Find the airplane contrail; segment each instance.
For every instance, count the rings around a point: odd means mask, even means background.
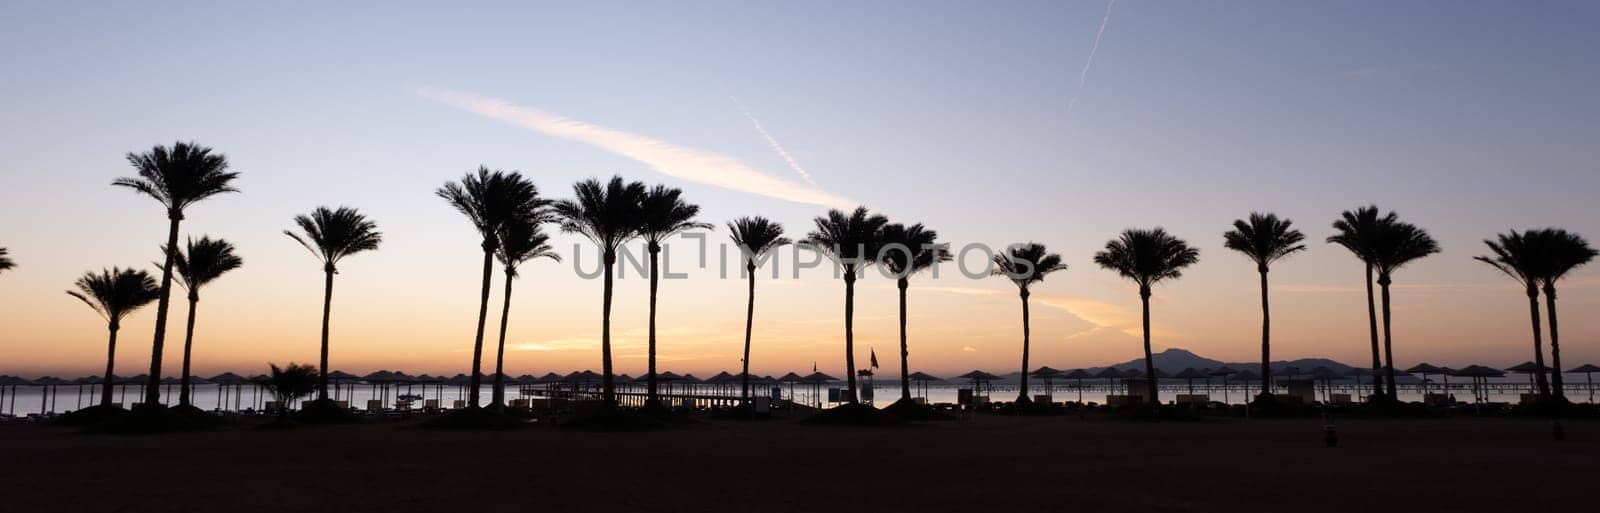
[[[1093,42],[1092,46],[1085,64],[1080,73],[1080,83],[1078,91],[1069,101],[1069,111],[1072,109],[1086,85],[1087,78],[1102,38],[1109,23],[1111,12],[1116,0],[1110,0],[1107,5],[1102,21]]]
[[[788,166],[802,177],[808,184],[817,185],[808,171],[802,167],[782,145],[767,131],[759,120],[737,98],[729,96],[738,107],[746,118],[750,120],[755,128],[766,140],[774,151],[786,162]]]

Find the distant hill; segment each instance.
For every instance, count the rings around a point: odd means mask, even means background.
[[[1260,362],[1225,362],[1204,357],[1187,350],[1178,348],[1171,348],[1152,355],[1153,362],[1156,368],[1169,374],[1176,374],[1187,368],[1202,369],[1214,369],[1225,366],[1237,370],[1259,371]],[[1342,375],[1350,371],[1354,367],[1326,358],[1305,358],[1301,359],[1272,361],[1271,366],[1275,371],[1295,367],[1307,372],[1319,366],[1328,368]],[[1143,370],[1144,362],[1141,357],[1109,366],[1122,370]],[[1013,372],[1001,376],[999,383],[1017,383],[1020,373]],[[1086,368],[1087,372],[1094,373],[1103,370],[1106,366]],[[1398,381],[1405,382],[1407,378],[1402,378]],[[1064,371],[1069,371],[1074,369],[1060,369]]]

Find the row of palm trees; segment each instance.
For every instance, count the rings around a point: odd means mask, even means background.
[[[586,237],[598,247],[602,262],[602,399],[616,405],[610,323],[614,270],[621,246],[641,238],[649,255],[649,290],[647,404],[659,405],[656,371],[656,312],[660,253],[666,240],[688,231],[713,228],[697,219],[699,207],[683,200],[681,190],[612,178],[605,182],[593,178],[573,184],[573,199],[549,200],[522,173],[481,167],[435,192],[469,219],[482,241],[482,282],[472,361],[469,406],[479,404],[483,347],[495,260],[501,263],[505,279],[491,405],[504,407],[504,351],[513,285],[521,265],[538,258],[560,259],[550,246],[545,224]],[[187,289],[190,308],[185,339],[182,404],[186,404],[195,314],[200,288],[243,264],[228,241],[202,236],[179,248],[177,241],[186,207],[213,196],[236,192],[226,158],[207,147],[181,142],[126,156],[139,175],[112,182],[157,200],[165,208],[170,225],[160,281],[142,270],[115,268],[82,276],[71,293],[88,304],[108,322],[108,384],[120,321],[129,313],[154,301],[158,307],[146,404],[158,402],[160,364],[172,281]],[[816,218],[803,243],[834,261],[845,286],[844,315],[848,402],[858,398],[853,346],[854,284],[862,271],[880,264],[898,279],[902,401],[910,401],[907,295],[910,276],[951,258],[948,244],[938,242],[938,233],[920,224],[903,225],[859,207],[849,212],[836,209]],[[1365,265],[1375,397],[1395,398],[1390,289],[1396,271],[1441,249],[1427,231],[1370,205],[1342,213],[1326,241],[1346,248]],[[1560,367],[1555,311],[1555,282],[1596,256],[1580,236],[1552,228],[1505,234],[1487,243],[1494,255],[1477,257],[1523,284],[1530,300],[1537,363],[1544,368],[1538,294],[1543,291],[1549,316],[1553,365]],[[1160,228],[1126,230],[1093,256],[1094,263],[1135,283],[1141,300],[1146,376],[1155,375],[1150,340],[1150,298],[1157,284],[1180,278],[1184,270],[1198,262],[1198,250]],[[334,274],[344,257],[378,248],[383,239],[375,223],[353,207],[320,207],[293,220],[300,230],[284,232],[322,261],[325,283],[318,384],[319,400],[327,400],[330,320]],[[1224,246],[1251,259],[1260,275],[1263,396],[1269,397],[1271,332],[1268,275],[1274,263],[1305,250],[1304,236],[1290,221],[1269,213],[1253,213],[1224,233]],[[1018,289],[1023,319],[1022,376],[1018,402],[1028,403],[1031,288],[1067,265],[1040,243],[1016,243],[993,257],[994,274],[1009,279]],[[780,224],[758,216],[728,222],[731,240],[741,248],[748,284],[742,395],[749,399],[749,357],[754,318],[756,270],[774,249],[791,243]],[[1541,372],[1538,377],[1541,394],[1549,397],[1551,388]],[[13,265],[0,247],[0,271]],[[1148,381],[1148,393],[1155,398],[1155,381]],[[1378,335],[1381,297],[1382,345]],[[1560,397],[1559,373],[1553,390]]]

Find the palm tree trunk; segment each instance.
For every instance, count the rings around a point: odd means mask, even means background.
[[[1390,280],[1388,275],[1381,275],[1378,282],[1381,289],[1382,313],[1382,324],[1384,343],[1384,374],[1386,381],[1386,394],[1389,400],[1398,400],[1397,387],[1395,381],[1392,350],[1391,313]]]
[[[848,403],[854,404],[858,403],[857,384],[854,361],[853,348],[853,317],[854,305],[853,299],[856,276],[854,268],[845,270],[844,279],[846,287],[845,298],[845,322],[846,362],[847,386],[849,395],[847,399]]]
[[[180,388],[179,405],[184,406],[190,405],[191,361],[191,354],[196,315],[196,308],[198,301],[197,293],[191,290],[188,296],[189,306],[186,325],[186,332],[180,381]],[[191,287],[197,286],[191,283]]]
[[[1022,364],[1020,380],[1018,403],[1030,402],[1028,391],[1030,339],[1029,292],[1024,287],[1019,294],[1022,305],[1023,335],[1024,335],[1022,357]]]
[[[114,376],[113,374],[117,339],[117,335],[120,327],[118,322],[112,322],[108,324],[109,337],[108,335],[108,352],[106,368],[103,380],[101,403],[102,406],[110,406],[112,402],[114,383]]]
[[[649,249],[649,258],[650,262],[648,327],[647,360],[647,404],[654,405],[659,404],[656,362],[656,325],[658,274],[658,264],[659,248],[653,245]]]
[[[608,406],[615,406],[615,396],[613,374],[611,338],[611,318],[613,287],[613,272],[612,268],[615,261],[615,251],[607,251],[603,258],[605,267],[603,273],[602,345],[602,400]]]
[[[1534,336],[1535,357],[1534,361],[1536,366],[1534,374],[1538,396],[1541,400],[1550,398],[1550,387],[1545,374],[1544,365],[1538,295],[1537,289],[1530,284],[1528,288],[1528,294],[1531,320]]]
[[[468,403],[468,408],[475,408],[479,407],[481,380],[481,364],[483,339],[487,314],[488,303],[491,290],[493,263],[493,250],[486,244],[484,248],[480,302],[480,309],[477,324],[473,354]]]
[[[899,307],[899,325],[900,345],[902,401],[911,402],[908,356],[907,329],[907,297],[908,279],[902,276],[898,279]]]
[[[169,213],[169,232],[166,247],[156,321],[154,330],[150,371],[147,378],[144,404],[150,406],[159,405],[161,389],[160,380],[166,323],[170,302],[170,293],[172,285],[172,270],[174,263],[173,252],[177,249],[179,229],[183,214],[179,211],[172,209]]]
[[[321,330],[321,342],[319,360],[318,402],[328,400],[330,333],[331,309],[331,297],[333,292],[335,268],[330,264],[325,264],[325,284],[324,303]]]
[[[503,366],[505,342],[508,326],[509,311],[511,303],[514,275],[514,269],[508,266],[506,271],[502,314],[498,340],[494,379],[493,380],[491,405],[496,408],[501,408],[505,407],[504,398],[504,370]]]
[[[747,317],[742,364],[742,399],[744,404],[749,405],[750,397],[750,366],[749,362],[753,327],[754,300],[756,279],[755,274],[756,266],[752,258],[747,265],[748,283]]]
[[[1369,262],[1366,266],[1366,278],[1365,282],[1371,346],[1373,385],[1373,395],[1384,395],[1384,377],[1381,372],[1382,366],[1380,351],[1380,343],[1374,294],[1374,268]]]
[[[1548,284],[1544,287],[1549,325],[1551,352],[1551,392],[1555,398],[1565,401],[1563,372],[1560,354],[1556,304],[1556,292],[1553,285]]]
[[[1143,344],[1147,383],[1147,391],[1152,409],[1157,409],[1160,404],[1158,394],[1157,377],[1153,363],[1153,357],[1151,347],[1149,298],[1151,294],[1147,286],[1142,286],[1140,291],[1142,307]]]
[[[1268,288],[1268,269],[1264,266],[1259,267],[1262,319],[1262,353],[1261,366],[1262,386],[1260,396],[1271,396],[1270,339],[1270,313]]]

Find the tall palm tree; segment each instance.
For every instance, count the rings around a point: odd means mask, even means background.
[[[1392,345],[1390,287],[1394,272],[1411,262],[1440,251],[1438,244],[1425,230],[1409,223],[1395,222],[1379,230],[1376,238],[1374,262],[1378,275],[1382,306],[1385,361],[1384,372],[1387,383],[1387,395],[1390,400],[1398,400],[1394,376]]]
[[[1484,240],[1485,245],[1492,251],[1493,256],[1475,256],[1474,259],[1485,263],[1515,280],[1522,286],[1527,297],[1533,334],[1536,369],[1535,376],[1536,388],[1541,399],[1549,399],[1550,389],[1546,376],[1541,331],[1541,322],[1539,298],[1539,280],[1544,275],[1548,259],[1547,248],[1543,243],[1549,240],[1536,230],[1514,231],[1497,235],[1497,240]]]
[[[126,187],[156,200],[165,208],[169,222],[168,236],[164,248],[173,249],[177,247],[179,230],[186,208],[200,201],[220,194],[238,192],[231,184],[239,175],[228,171],[229,164],[224,154],[214,153],[212,149],[189,142],[178,142],[169,147],[159,145],[144,153],[129,153],[126,157],[137,173],[136,177],[117,178],[112,182],[113,186]],[[160,378],[174,261],[174,255],[168,251],[163,264],[160,290],[153,339],[151,363],[146,385],[144,405],[156,405],[160,403]]]
[[[1326,242],[1341,245],[1363,262],[1365,267],[1365,282],[1369,327],[1374,396],[1383,395],[1385,388],[1385,377],[1383,372],[1374,284],[1375,280],[1375,241],[1377,234],[1387,226],[1398,222],[1397,214],[1393,212],[1381,215],[1377,206],[1365,206],[1355,210],[1341,212],[1341,218],[1333,223],[1336,234],[1327,238]]]
[[[1157,387],[1157,375],[1154,368],[1150,339],[1150,299],[1153,286],[1162,281],[1181,278],[1182,269],[1198,262],[1198,250],[1189,246],[1186,242],[1167,233],[1164,229],[1158,227],[1150,230],[1133,229],[1125,230],[1119,238],[1108,242],[1104,250],[1094,256],[1095,263],[1106,269],[1116,271],[1120,276],[1132,280],[1138,285],[1142,306],[1142,318],[1145,371],[1148,387],[1147,392],[1153,408],[1160,404]]]
[[[548,221],[549,200],[541,198],[535,185],[516,171],[507,172],[480,166],[476,174],[468,173],[458,182],[448,183],[436,191],[437,195],[447,201],[470,220],[482,238],[481,247],[483,251],[480,308],[476,328],[468,404],[468,408],[478,408],[482,381],[481,366],[483,339],[490,293],[494,256],[500,245],[499,235],[508,223]]]
[[[854,286],[859,272],[875,262],[881,243],[883,227],[889,223],[885,216],[870,213],[866,207],[862,206],[847,214],[837,209],[830,210],[826,216],[814,218],[815,228],[803,242],[812,249],[832,259],[840,266],[845,286],[845,346],[847,370],[848,402],[852,404],[858,403],[856,372],[853,351],[853,340]]]
[[[1038,243],[1031,242],[1009,246],[1004,253],[995,256],[993,260],[996,267],[994,275],[1008,277],[1018,288],[1022,306],[1023,332],[1023,346],[1018,405],[1032,404],[1028,392],[1030,341],[1030,323],[1029,302],[1031,285],[1044,281],[1045,276],[1051,273],[1067,269],[1060,256],[1049,252],[1045,246]],[[909,392],[903,392],[903,398],[909,398]],[[909,389],[909,383],[903,383],[903,388]]]
[[[203,235],[199,240],[190,237],[184,250],[168,250],[174,257],[175,278],[187,289],[188,309],[180,385],[179,406],[190,406],[191,356],[196,314],[200,288],[242,265],[242,259],[235,254],[233,245],[222,239],[212,239]]]
[[[9,270],[15,267],[14,262],[9,258],[8,249],[0,246],[0,271]]]
[[[699,211],[699,207],[682,201],[680,189],[658,185],[646,191],[640,202],[640,236],[644,239],[649,257],[649,310],[648,319],[647,394],[646,405],[659,405],[656,365],[656,327],[657,295],[659,274],[658,262],[663,240],[692,229],[710,229],[713,225],[693,220]]]
[[[496,255],[504,268],[505,278],[503,306],[497,349],[491,404],[498,409],[504,406],[504,353],[513,283],[519,275],[518,270],[523,263],[539,258],[546,258],[559,262],[561,258],[549,243],[550,236],[541,229],[541,224],[524,220],[506,224],[499,237],[501,242]]]
[[[747,405],[750,400],[750,355],[755,297],[756,271],[760,262],[764,261],[769,252],[792,242],[783,236],[783,229],[781,225],[762,217],[744,217],[728,223],[731,239],[739,248],[745,260],[745,270],[748,282],[747,314],[741,377],[742,401]]]
[[[624,182],[620,176],[615,176],[604,184],[594,178],[574,184],[575,198],[556,202],[554,211],[564,232],[581,234],[596,244],[601,252],[603,271],[602,338],[602,399],[607,406],[616,405],[612,358],[610,321],[613,291],[613,268],[616,262],[618,247],[639,235],[641,202],[646,193],[646,187],[640,182]]]
[[[1260,279],[1262,322],[1261,375],[1262,396],[1271,396],[1270,341],[1270,315],[1268,285],[1268,276],[1270,265],[1280,259],[1307,248],[1302,244],[1304,233],[1292,228],[1292,220],[1279,218],[1274,214],[1251,213],[1248,221],[1238,219],[1234,223],[1234,229],[1225,233],[1225,247],[1244,254],[1256,264]]]
[[[285,234],[303,246],[322,262],[325,276],[325,288],[322,321],[318,384],[318,401],[328,401],[329,331],[334,276],[337,272],[337,266],[343,258],[360,252],[377,249],[382,241],[382,235],[377,230],[377,225],[356,209],[348,207],[333,209],[326,207],[318,207],[308,215],[298,215],[294,220],[304,234],[299,234],[286,230]]]
[[[1556,282],[1573,270],[1587,264],[1596,257],[1597,253],[1582,236],[1560,229],[1551,228],[1540,231],[1546,242],[1548,261],[1540,280],[1546,300],[1549,322],[1551,346],[1552,381],[1553,393],[1557,399],[1565,400],[1556,306]]]
[[[108,348],[106,368],[102,386],[101,406],[110,406],[112,402],[113,376],[117,337],[123,317],[160,298],[160,290],[154,278],[142,270],[114,268],[99,273],[87,272],[75,282],[76,291],[67,291],[68,294],[84,302],[108,322]]]
[[[884,250],[882,254],[882,264],[897,280],[899,307],[899,324],[902,402],[911,403],[907,335],[907,292],[910,275],[932,267],[940,262],[951,261],[949,245],[937,243],[937,231],[927,229],[920,223],[907,226],[897,223],[884,226],[883,232]]]

